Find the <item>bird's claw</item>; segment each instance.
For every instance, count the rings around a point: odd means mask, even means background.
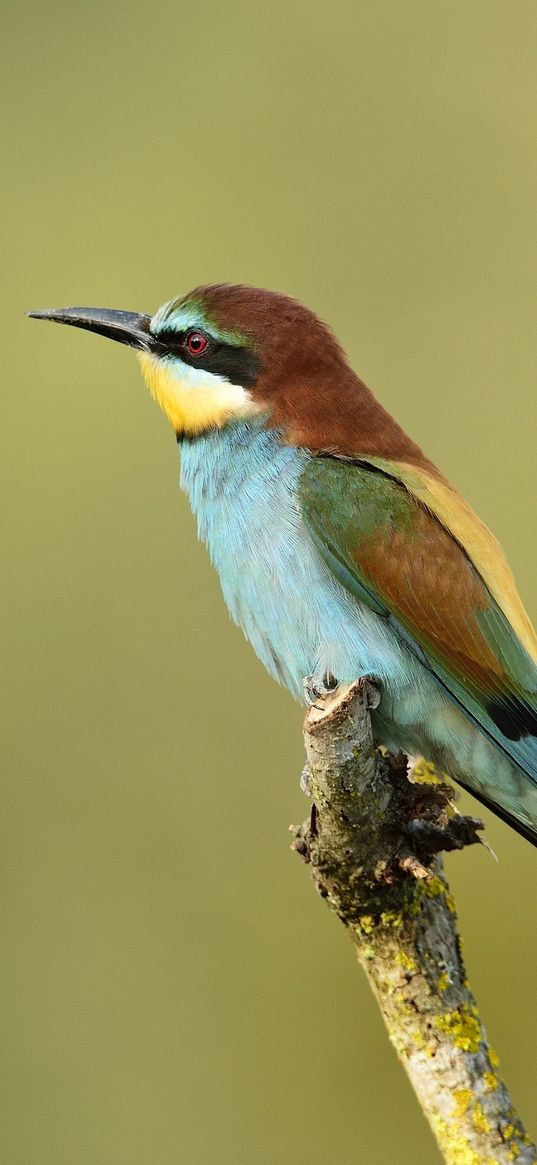
[[[328,671],[326,671],[319,679],[318,675],[312,674],[306,676],[303,682],[304,693],[306,701],[310,707],[315,707],[318,711],[323,711],[322,705],[317,704],[317,700],[323,700],[334,693],[339,685],[339,681]]]

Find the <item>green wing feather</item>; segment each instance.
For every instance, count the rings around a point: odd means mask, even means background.
[[[322,557],[338,579],[350,591],[386,619],[460,706],[532,780],[537,783],[537,667],[467,553],[442,522],[395,477],[364,462],[350,462],[329,457],[316,457],[309,461],[300,481],[300,505],[306,525]]]

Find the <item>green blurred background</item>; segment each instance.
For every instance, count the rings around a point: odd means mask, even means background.
[[[178,485],[174,435],[144,389],[131,354],[98,338],[25,320],[23,309],[82,302],[148,311],[202,281],[249,281],[298,295],[331,321],[361,374],[491,524],[506,546],[532,615],[537,618],[537,558],[535,539],[537,113],[535,0],[334,2],[64,3],[8,2],[4,6],[3,107],[9,188],[3,208],[4,462],[7,468],[8,567],[5,596],[7,761],[3,786],[2,909],[5,1094],[0,1158],[10,1165],[185,1165],[280,1162],[430,1165],[440,1159],[384,1031],[345,934],[312,890],[307,871],[289,851],[288,823],[303,819],[301,710],[268,679],[226,611]],[[490,817],[486,834],[501,860],[473,850],[447,863],[459,904],[469,972],[515,1099],[535,1136],[537,853]]]

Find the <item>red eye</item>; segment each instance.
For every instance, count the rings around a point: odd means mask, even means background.
[[[186,344],[188,352],[193,356],[198,356],[207,348],[207,339],[203,333],[195,331],[191,331],[187,337]]]

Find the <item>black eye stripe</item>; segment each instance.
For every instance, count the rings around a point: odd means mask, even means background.
[[[160,330],[154,337],[155,347],[162,354],[178,352],[184,347],[188,333],[187,331],[183,331],[179,332],[172,329]]]
[[[153,337],[152,348],[157,356],[177,356],[186,363],[224,377],[231,382],[246,387],[254,387],[261,369],[261,361],[255,352],[247,347],[241,347],[216,340],[201,328],[190,329],[179,332],[172,329],[161,330]],[[201,353],[189,353],[187,342],[188,336],[194,331],[198,332],[206,338],[207,344]]]

